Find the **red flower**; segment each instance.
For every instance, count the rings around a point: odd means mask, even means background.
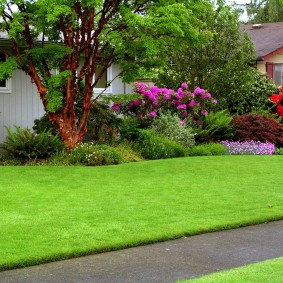
[[[272,94],[270,98],[270,99],[273,103],[278,104],[282,101],[283,97],[283,93],[281,91],[278,95],[276,94]]]
[[[279,106],[278,104],[276,108],[278,113],[278,114],[283,117],[283,106],[279,104]]]

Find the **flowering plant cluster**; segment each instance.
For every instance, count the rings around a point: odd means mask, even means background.
[[[276,106],[277,114],[278,112],[279,116],[283,117],[283,89],[282,87],[279,93],[280,94],[272,94],[270,97],[271,102],[273,102]]]
[[[238,142],[240,141],[235,142],[225,141],[221,141],[221,145],[222,144],[227,147],[228,154],[233,155],[241,155],[245,154],[256,155],[271,155],[275,153],[275,145],[269,142],[265,142],[265,143],[257,141],[250,141]]]
[[[181,87],[176,91],[165,88],[159,88],[156,86],[149,87],[146,83],[135,82],[135,92],[140,94],[140,98],[129,102],[117,102],[113,104],[112,109],[124,115],[148,119],[158,116],[160,112],[168,110],[172,113],[177,113],[182,124],[185,125],[187,121],[192,121],[198,125],[200,122],[200,118],[207,115],[212,107],[217,103],[217,100],[212,98],[211,94],[206,92],[205,90],[198,87],[192,92],[189,91],[187,83],[182,83]]]

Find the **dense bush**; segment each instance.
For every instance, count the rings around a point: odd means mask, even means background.
[[[119,130],[120,138],[121,140],[125,140],[134,141],[138,138],[139,134],[140,124],[137,117],[125,117],[121,122]]]
[[[203,144],[195,146],[189,151],[188,155],[191,156],[206,156],[219,155],[223,155],[227,154],[227,150],[225,146],[221,144],[217,143],[206,143],[208,144]]]
[[[234,127],[234,141],[252,141],[269,142],[273,144],[278,148],[283,147],[283,128],[281,124],[272,118],[263,116],[256,114],[249,114],[245,115],[239,116],[234,117],[232,123]]]
[[[195,145],[195,132],[193,128],[187,125],[183,125],[179,118],[176,114],[172,114],[169,112],[165,112],[167,113],[160,113],[160,116],[156,118],[154,122],[153,123],[153,128],[159,135],[164,136],[171,140],[175,141],[179,143],[188,149]]]
[[[185,156],[187,151],[183,146],[174,141],[168,139],[168,138],[157,135],[157,133],[152,130],[140,130],[139,138],[136,142],[136,147],[141,153],[144,158],[151,159],[161,159]]]
[[[217,112],[211,112],[206,116],[203,118],[201,123],[197,129],[197,133],[195,138],[197,143],[203,143],[214,142],[222,140],[229,139],[233,136],[233,127],[231,123],[233,119],[231,115],[229,115],[227,111],[221,111]]]
[[[95,166],[106,165],[119,164],[123,162],[123,156],[119,151],[114,148],[107,145],[96,145],[92,143],[81,143],[76,147],[68,154],[68,158],[69,164],[76,165],[84,165]]]
[[[2,144],[2,148],[10,155],[15,158],[19,158],[23,160],[38,158],[39,159],[47,158],[51,156],[55,153],[63,149],[63,145],[58,135],[54,136],[50,134],[50,132],[43,131],[42,133],[38,134],[32,132],[28,129],[22,129],[16,126],[14,133],[11,129],[7,128],[8,135],[5,142]]]

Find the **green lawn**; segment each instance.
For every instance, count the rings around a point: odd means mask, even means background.
[[[190,283],[223,283],[221,282],[230,283],[268,283],[266,282],[275,283],[283,283],[283,257],[258,263],[252,264],[248,266],[233,269],[221,272],[219,272],[196,279],[184,281],[179,281],[177,282]]]
[[[106,167],[26,167],[0,167],[0,210],[1,214],[0,227],[0,270],[40,263],[48,261],[110,250],[201,233],[269,221],[283,218],[283,189],[281,167],[283,163],[283,156],[229,156],[195,157],[132,163]]]

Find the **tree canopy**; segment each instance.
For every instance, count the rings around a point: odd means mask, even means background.
[[[254,66],[255,58],[255,52],[253,44],[248,36],[240,32],[240,25],[238,12],[229,6],[222,0],[218,0],[216,5],[211,9],[205,9],[202,13],[198,15],[199,19],[203,21],[205,29],[209,31],[214,35],[206,42],[193,46],[186,46],[185,44],[181,50],[175,50],[171,55],[171,60],[160,73],[157,80],[158,84],[166,87],[175,88],[179,87],[179,82],[186,81],[192,89],[198,86],[207,90],[218,100],[218,107],[229,110],[233,114],[241,114],[250,112],[264,107],[268,101],[267,90],[272,88],[271,84],[261,75],[258,72]]]
[[[27,73],[35,84],[45,109],[52,123],[57,126],[62,139],[68,148],[72,148],[82,140],[87,128],[87,122],[93,95],[93,90],[105,71],[114,63],[118,63],[122,71],[120,75],[125,82],[131,82],[140,76],[144,71],[163,65],[167,58],[166,49],[178,48],[177,42],[181,39],[189,46],[203,40],[209,36],[200,20],[196,16],[196,12],[205,6],[207,2],[200,0],[179,1],[167,0],[70,0],[0,0],[1,20],[0,26],[2,31],[6,32],[14,50],[5,50],[7,61],[0,64],[0,79],[7,79],[15,69],[20,69]],[[80,97],[83,102],[81,116],[76,115],[76,102]]]

